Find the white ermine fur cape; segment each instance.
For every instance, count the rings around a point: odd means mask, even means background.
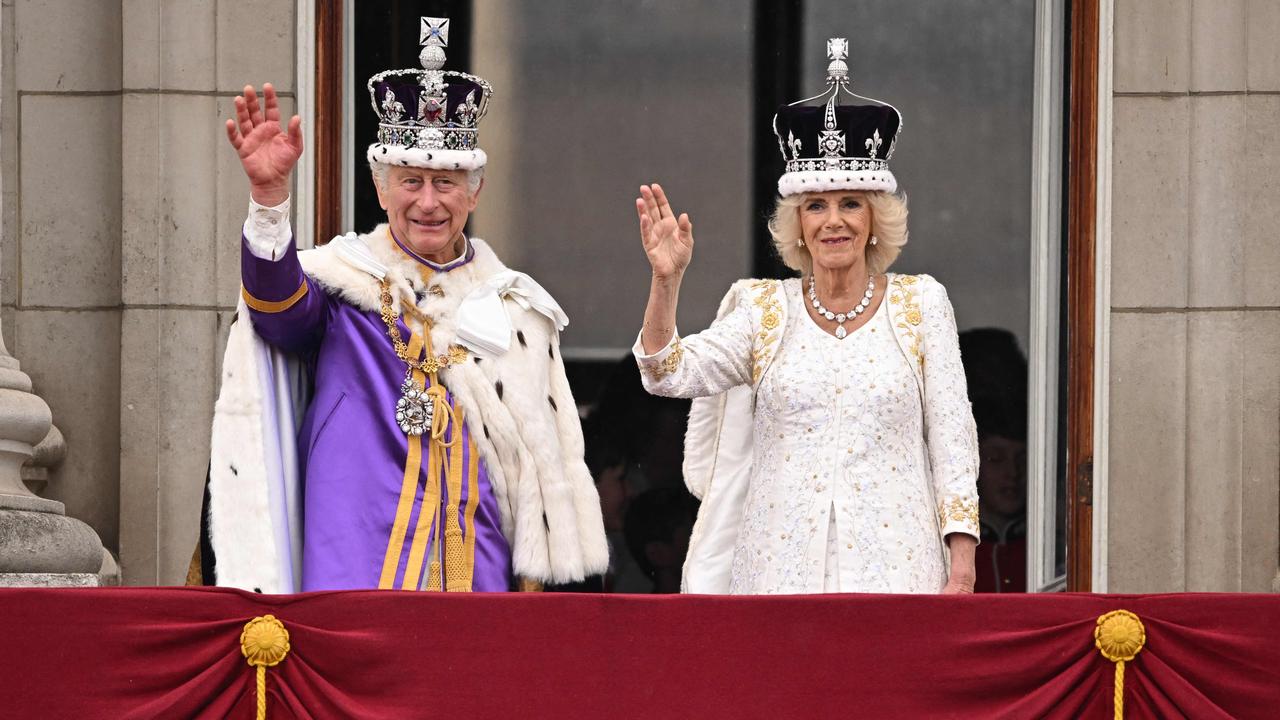
[[[483,241],[471,239],[476,255],[471,262],[430,279],[442,293],[427,292],[418,264],[392,243],[385,225],[368,234],[298,254],[306,274],[330,294],[363,311],[380,311],[379,272],[391,283],[394,309],[399,313],[401,298],[423,297],[417,307],[434,321],[430,339],[437,355],[457,341],[457,309],[464,298],[495,277],[503,279],[498,293],[510,325],[510,345],[504,353],[473,353],[467,362],[440,371],[439,379],[456,397],[489,473],[501,516],[502,530],[512,548],[513,572],[520,578],[558,584],[607,570],[608,550],[595,484],[584,462],[581,427],[560,354],[558,329],[546,306],[556,307],[549,295],[526,276],[509,271]],[[216,563],[217,584],[264,592],[293,592],[301,588],[301,478],[297,477],[295,440],[307,399],[301,396],[297,363],[257,338],[243,304],[229,337],[213,425],[207,523]],[[362,246],[375,263],[353,261],[344,246]]]

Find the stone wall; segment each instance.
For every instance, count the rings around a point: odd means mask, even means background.
[[[2,52],[0,169],[3,173],[3,257],[0,261],[0,300],[6,344],[52,410],[55,423],[65,435],[70,451],[43,494],[66,504],[67,513],[92,525],[109,549],[119,547],[119,397],[121,298],[120,243],[121,221],[121,14],[119,5],[93,1],[47,3],[34,0],[4,0]]]
[[[70,452],[45,493],[66,503],[68,514],[86,520],[120,558],[126,584],[181,583],[197,536],[201,492],[208,455],[208,430],[225,332],[238,292],[238,233],[247,203],[247,187],[221,126],[243,84],[270,81],[286,96],[283,113],[293,113],[296,47],[295,0],[204,2],[197,0],[58,0],[4,0],[4,65],[0,161],[4,174],[3,258],[0,262],[4,337],[65,433]]]
[[[1280,553],[1280,279],[1280,247],[1276,230],[1280,215],[1280,4],[1272,0],[1116,0],[1114,48],[1108,520],[1109,590],[1119,592],[1272,590]]]

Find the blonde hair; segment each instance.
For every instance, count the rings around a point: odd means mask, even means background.
[[[871,212],[871,233],[879,241],[874,245],[866,244],[865,255],[870,274],[884,273],[897,258],[908,238],[906,196],[880,191],[863,191]],[[779,198],[768,224],[775,248],[783,263],[803,276],[812,273],[812,258],[808,250],[797,242],[802,236],[799,208],[814,193],[803,193]]]

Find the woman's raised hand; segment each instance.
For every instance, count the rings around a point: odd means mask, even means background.
[[[237,152],[251,187],[251,195],[256,202],[269,206],[277,205],[288,198],[291,174],[303,150],[303,142],[300,117],[295,115],[289,120],[287,133],[280,127],[280,111],[277,97],[272,84],[263,84],[263,108],[252,85],[246,86],[242,95],[235,98],[236,118],[226,120],[226,130],[228,139]]]
[[[642,242],[655,278],[663,280],[679,279],[691,261],[694,242],[691,221],[686,213],[675,216],[661,187],[657,184],[641,186],[641,197],[636,199]]]

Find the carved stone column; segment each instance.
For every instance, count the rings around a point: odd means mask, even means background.
[[[104,563],[104,552],[100,539],[87,524],[65,515],[63,503],[35,496],[22,481],[23,466],[33,455],[36,447],[51,435],[52,421],[49,405],[32,392],[31,379],[20,370],[19,362],[9,355],[0,335],[0,586],[95,586],[103,583],[99,573]]]

